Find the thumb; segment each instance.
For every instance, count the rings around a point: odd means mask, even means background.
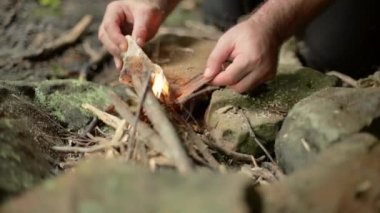
[[[233,49],[231,44],[223,39],[219,39],[219,40],[213,50],[209,56],[207,63],[207,67],[204,73],[204,77],[208,79],[212,79],[213,78],[221,71],[223,63],[228,59]]]
[[[133,27],[132,33],[132,37],[135,39],[138,44],[138,45],[143,46],[145,43],[148,37],[148,32],[149,20],[149,15],[143,14],[137,14],[135,17],[135,21]]]

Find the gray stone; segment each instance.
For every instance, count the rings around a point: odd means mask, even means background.
[[[330,149],[322,153],[316,158],[315,163],[307,168],[298,171],[288,176],[280,182],[276,184],[262,187],[259,191],[263,194],[262,199],[263,212],[276,213],[274,212],[317,213],[322,212],[326,213],[343,212],[379,212],[380,208],[380,202],[379,198],[380,192],[380,142],[374,137],[368,134],[355,134],[338,143],[334,144]]]
[[[337,82],[336,78],[328,76],[308,68],[296,68],[296,71],[289,73],[280,73],[273,81],[269,82],[264,90],[259,91],[255,94],[247,95],[242,95],[227,89],[220,90],[213,93],[210,104],[205,117],[206,123],[216,141],[226,142],[224,145],[228,148],[251,154],[257,153],[258,147],[252,137],[250,137],[249,130],[250,126],[246,121],[245,117],[247,117],[254,130],[255,134],[265,143],[274,141],[281,124],[289,109],[300,100],[324,88],[334,86]]]
[[[380,144],[376,138],[367,134],[356,134],[333,147],[319,156],[316,164],[308,168],[283,179],[279,182],[272,185],[263,185],[258,188],[253,188],[249,181],[241,176],[229,173],[221,175],[204,170],[200,170],[183,176],[171,170],[161,170],[154,174],[145,169],[115,160],[93,159],[77,167],[75,171],[66,174],[56,179],[48,181],[31,191],[11,201],[0,207],[1,212],[94,212],[261,212],[265,213],[300,212],[375,212],[379,211],[380,177]]]
[[[325,150],[335,143],[354,133],[363,131],[370,132],[378,136],[380,133],[380,125],[379,121],[380,113],[380,88],[355,89],[353,88],[328,88],[304,99],[295,105],[284,122],[275,144],[275,152],[280,165],[287,173],[294,171],[309,165],[314,161],[316,155]]]
[[[376,87],[380,87],[380,71],[378,71],[371,75],[366,78],[365,78],[358,80],[358,86],[362,88]]]

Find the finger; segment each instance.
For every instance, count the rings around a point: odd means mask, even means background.
[[[118,2],[114,2],[109,4],[106,11],[102,24],[104,30],[110,39],[120,50],[121,51],[126,51],[122,48],[125,48],[126,39],[122,33],[121,28],[122,23],[125,22],[125,16],[124,11],[121,7]]]
[[[121,57],[120,54],[121,54],[120,50],[111,40],[106,33],[99,33],[101,34],[100,39],[102,41],[103,45],[111,55],[115,58],[119,58]]]
[[[142,11],[140,11],[135,14],[134,16],[135,18],[132,32],[132,36],[140,46],[143,46],[145,43],[148,37],[148,31],[149,21],[151,17],[150,13],[148,13],[148,12],[144,14]]]
[[[221,70],[222,64],[227,60],[230,55],[232,51],[232,45],[229,41],[225,41],[225,39],[221,38],[217,43],[210,55],[207,62],[207,67],[204,73],[204,77],[208,79],[211,79],[215,77]]]
[[[238,55],[233,61],[226,69],[225,71],[221,72],[213,79],[212,84],[220,86],[229,85],[233,85],[237,83],[245,77],[250,72],[248,59],[244,56],[242,55]]]
[[[114,57],[114,59],[113,57],[116,69],[120,71],[122,68],[123,63],[122,62],[121,58]]]
[[[261,73],[259,72],[261,71],[253,71],[246,76],[240,81],[236,84],[229,87],[239,93],[241,93],[246,92],[255,88],[266,81],[265,74]]]

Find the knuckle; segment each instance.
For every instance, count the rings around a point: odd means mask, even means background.
[[[115,9],[113,8],[117,8],[119,4],[119,2],[117,1],[113,1],[109,3],[106,8],[106,11],[111,11]]]
[[[275,78],[276,74],[275,72],[272,72],[268,73],[268,74],[266,78],[266,80],[273,80]]]
[[[242,93],[246,91],[246,88],[242,87],[244,86],[238,85],[234,85],[236,86],[232,87],[233,90],[239,93]]]
[[[240,79],[238,79],[238,76],[234,75],[232,76],[228,76],[225,81],[225,84],[228,85],[233,85],[237,83]]]
[[[104,39],[105,34],[103,29],[101,26],[98,32],[98,39],[101,41],[105,40]]]
[[[103,26],[104,31],[106,31],[106,32],[110,30],[111,28],[110,29],[110,24],[104,23]]]

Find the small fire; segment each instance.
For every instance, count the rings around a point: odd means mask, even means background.
[[[159,99],[161,98],[161,95],[168,96],[169,96],[169,84],[162,70],[159,66],[156,66],[155,72],[152,75],[153,84],[152,87],[153,94]]]

